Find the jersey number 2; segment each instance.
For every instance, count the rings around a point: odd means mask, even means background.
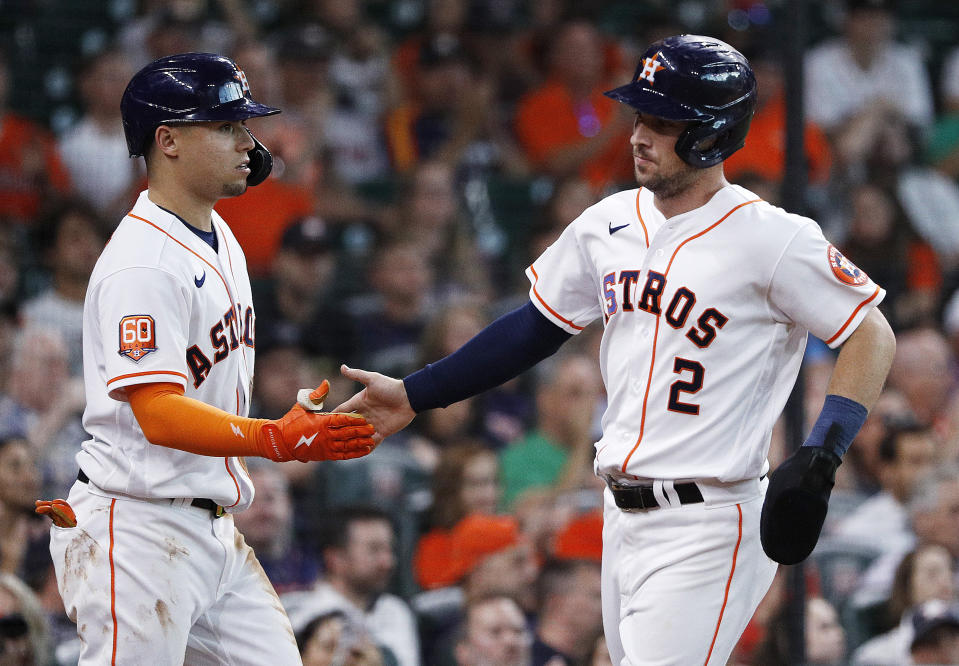
[[[696,404],[691,404],[680,400],[680,393],[696,393],[703,387],[704,368],[699,362],[677,357],[674,360],[673,372],[680,375],[688,370],[691,374],[691,378],[687,381],[682,379],[675,380],[670,387],[668,406],[670,411],[693,415],[699,415],[700,406]]]

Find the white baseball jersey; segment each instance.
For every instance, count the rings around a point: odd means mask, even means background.
[[[145,383],[163,382],[182,385],[187,396],[242,417],[248,414],[254,362],[254,310],[244,254],[226,223],[213,211],[213,226],[218,239],[218,252],[188,229],[178,217],[151,202],[143,191],[131,212],[122,220],[99,259],[90,279],[84,307],[83,343],[86,405],[82,423],[91,437],[76,456],[80,467],[102,491],[143,498],[209,497],[231,513],[247,508],[253,499],[253,485],[239,459],[202,456],[148,443],[124,397],[123,388]]]
[[[531,299],[544,316],[574,335],[599,316],[606,323],[600,349],[601,368],[608,395],[602,438],[597,444],[596,473],[645,479],[739,481],[759,478],[765,471],[771,432],[795,381],[809,331],[833,347],[839,346],[886,293],[840,254],[812,220],[777,209],[741,187],[728,184],[703,207],[667,219],[653,206],[653,193],[643,188],[616,193],[591,207],[567,227],[559,239],[527,269]]]

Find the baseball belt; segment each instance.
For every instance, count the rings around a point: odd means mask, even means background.
[[[205,498],[195,498],[190,503],[191,506],[206,510],[212,513],[214,518],[218,518],[225,514],[223,507],[219,505],[211,499]],[[89,483],[89,477],[80,469],[77,476],[78,481],[85,484]]]
[[[642,485],[625,485],[607,476],[606,482],[612,494],[617,507],[626,512],[633,512],[670,506],[661,502],[657,498],[652,484]],[[681,505],[693,504],[705,502],[703,496],[698,486],[694,482],[674,483],[673,488]]]

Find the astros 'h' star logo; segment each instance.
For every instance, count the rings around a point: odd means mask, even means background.
[[[866,283],[869,279],[868,275],[849,260],[834,246],[830,245],[828,251],[828,261],[835,277],[844,283],[853,286],[858,286]]]
[[[665,68],[658,60],[661,54],[658,52],[651,58],[643,58],[643,69],[637,78],[637,82],[640,79],[646,79],[652,86],[654,83],[655,73]]]

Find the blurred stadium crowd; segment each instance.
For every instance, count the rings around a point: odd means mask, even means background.
[[[78,642],[58,598],[47,546],[48,523],[32,514],[34,498],[65,497],[77,474],[73,456],[83,440],[80,332],[85,285],[101,248],[144,184],[142,161],[127,158],[118,99],[132,73],[155,57],[188,50],[229,54],[244,69],[257,99],[284,112],[248,123],[277,159],[269,181],[217,207],[244,246],[255,285],[257,369],[252,416],[275,418],[287,411],[298,389],[331,379],[333,405],[356,390],[336,371],[340,362],[400,377],[453,351],[490,321],[528,298],[523,270],[582,210],[606,194],[633,185],[627,143],[632,116],[601,93],[627,80],[644,45],[671,33],[703,33],[726,39],[750,58],[759,82],[759,106],[745,148],[726,162],[727,178],[776,203],[783,189],[785,107],[782,45],[784,2],[741,0],[595,0],[102,0],[91,2],[11,0],[0,18],[0,436],[0,642],[3,664],[75,665]],[[307,665],[609,665],[600,629],[601,484],[591,473],[592,447],[605,401],[596,358],[600,329],[593,325],[536,370],[482,396],[423,414],[365,459],[333,463],[250,464],[258,492],[253,508],[235,519],[286,605]],[[823,539],[807,564],[806,650],[809,664],[959,663],[959,375],[959,5],[930,0],[811,2],[805,68],[807,214],[818,221],[832,242],[889,293],[881,308],[897,332],[898,350],[887,388],[841,467]],[[777,580],[740,643],[733,662],[739,666],[787,664],[784,581]],[[810,338],[804,371],[805,410],[817,414],[835,356],[822,342]],[[783,458],[785,434],[775,433],[769,463]]]

